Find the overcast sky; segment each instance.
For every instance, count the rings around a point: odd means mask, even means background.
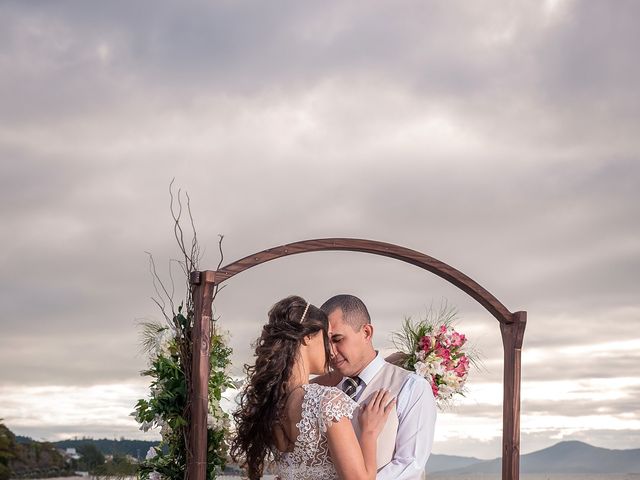
[[[189,192],[204,257],[200,267],[211,270],[218,264],[217,235],[225,234],[224,253],[228,262],[273,246],[311,238],[352,237],[380,240],[416,249],[458,268],[490,291],[510,309],[529,312],[523,352],[522,451],[526,453],[563,440],[578,439],[607,448],[640,448],[640,139],[639,3],[634,1],[519,1],[270,2],[192,1],[29,2],[0,0],[0,417],[15,433],[55,440],[77,435],[157,439],[157,433],[141,433],[128,413],[147,390],[148,380],[139,376],[147,361],[139,352],[138,321],[161,318],[150,298],[154,294],[145,251],[152,253],[165,280],[169,259],[178,257],[168,208],[170,180]],[[357,253],[309,253],[264,264],[230,280],[215,304],[221,327],[229,330],[237,369],[250,357],[249,348],[274,301],[296,292],[318,305],[333,294],[350,291],[364,299],[373,314],[377,345],[384,350],[405,316],[420,317],[428,306],[446,300],[459,309],[459,326],[482,355],[484,368],[470,375],[468,397],[439,416],[434,452],[492,458],[500,455],[502,350],[498,324],[480,305],[438,277],[398,261]]]

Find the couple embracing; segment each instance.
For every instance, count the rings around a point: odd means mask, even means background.
[[[432,446],[437,406],[430,386],[424,378],[387,362],[375,350],[372,342],[373,329],[367,309],[362,300],[350,295],[339,295],[327,300],[319,309],[297,296],[285,298],[274,305],[268,313],[269,319],[256,343],[255,364],[246,368],[248,382],[241,396],[240,407],[234,415],[238,431],[232,445],[232,456],[244,463],[250,480],[261,479],[266,462],[273,459],[275,473],[280,480],[353,480],[358,479],[411,480],[424,478],[424,469]]]

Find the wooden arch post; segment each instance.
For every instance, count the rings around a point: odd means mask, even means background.
[[[235,275],[253,267],[271,260],[295,254],[318,251],[356,251],[390,257],[425,269],[453,284],[475,299],[499,321],[504,350],[503,397],[503,423],[502,480],[519,480],[520,416],[521,351],[526,323],[526,312],[520,311],[512,313],[490,293],[469,277],[452,267],[434,258],[414,250],[392,244],[368,240],[341,238],[331,238],[303,241],[268,249],[238,260],[216,271],[193,272],[190,280],[195,311],[192,339],[193,345],[192,390],[189,394],[191,401],[191,421],[189,436],[188,480],[206,480],[207,436],[207,402],[208,390],[210,323],[212,312],[212,299],[214,288]]]

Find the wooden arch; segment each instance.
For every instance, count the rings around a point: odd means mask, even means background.
[[[519,480],[520,410],[521,351],[526,321],[526,311],[511,312],[490,293],[476,282],[458,270],[434,258],[414,250],[392,244],[369,240],[342,238],[329,238],[303,241],[271,248],[243,258],[215,271],[194,271],[190,279],[195,312],[194,324],[192,333],[193,351],[191,406],[191,421],[189,439],[191,456],[188,461],[188,480],[206,480],[207,422],[210,323],[212,312],[212,298],[215,287],[241,272],[271,260],[300,253],[320,251],[356,251],[385,256],[409,263],[434,273],[467,293],[484,307],[499,321],[504,351],[502,480]]]

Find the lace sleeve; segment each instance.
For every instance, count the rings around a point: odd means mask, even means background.
[[[322,432],[326,432],[333,422],[337,422],[344,417],[352,418],[354,411],[358,408],[358,404],[350,398],[340,389],[333,387],[323,388],[323,390],[320,395],[320,400],[319,405],[320,409],[319,416],[319,425]]]

